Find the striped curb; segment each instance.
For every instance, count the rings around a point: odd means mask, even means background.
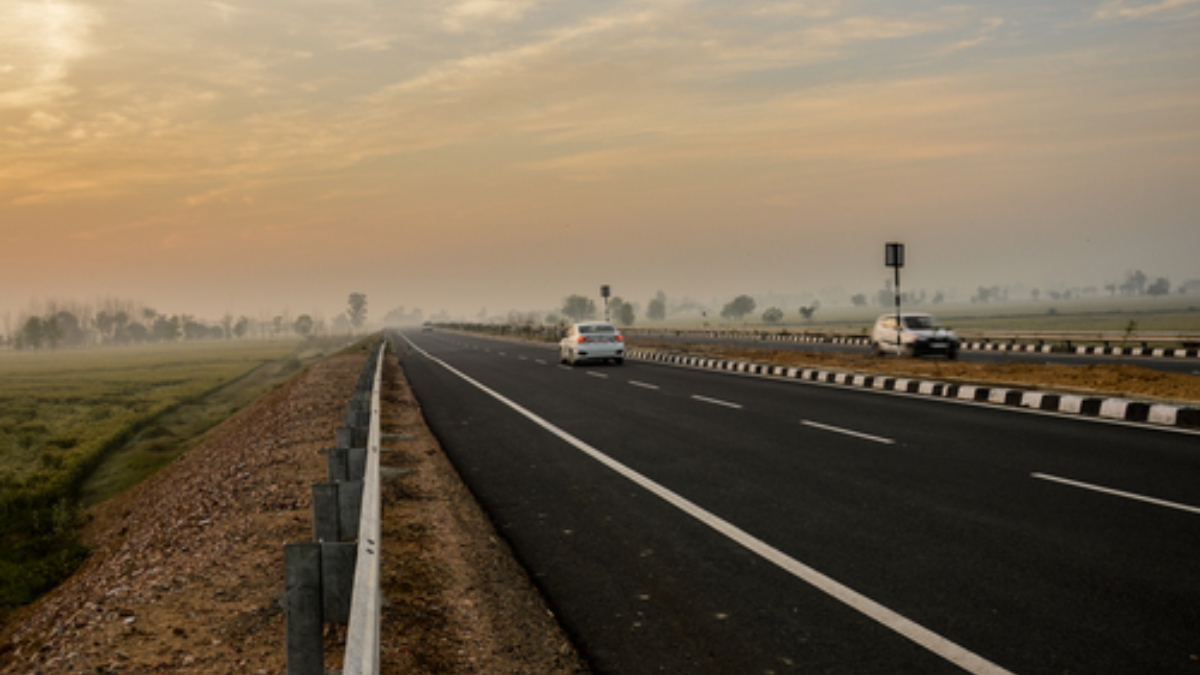
[[[685,356],[653,351],[631,350],[626,353],[627,358],[708,369],[906,393],[1044,411],[1181,428],[1200,428],[1200,408],[1105,397],[1097,397],[915,379],[892,376],[821,370],[700,357]]]

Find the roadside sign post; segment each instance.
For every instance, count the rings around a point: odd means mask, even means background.
[[[894,279],[896,326],[896,345],[898,354],[902,352],[901,335],[902,326],[901,319],[900,268],[904,266],[905,252],[905,244],[892,242],[885,244],[885,265],[894,269]]]
[[[609,308],[610,286],[606,284],[607,285],[601,285],[600,289],[601,295],[604,301],[605,313],[605,321],[611,321],[610,316]]]

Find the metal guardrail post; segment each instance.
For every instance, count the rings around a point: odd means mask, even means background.
[[[287,657],[287,675],[324,675],[324,655],[322,606],[323,602],[321,564],[323,546],[319,543],[285,544],[285,597]]]

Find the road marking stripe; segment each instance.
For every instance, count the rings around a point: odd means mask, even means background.
[[[802,425],[850,436],[883,444],[895,444],[894,439],[876,436],[839,427],[823,424],[808,420],[801,420]]]
[[[588,371],[587,375],[598,378],[602,379],[606,379],[609,377],[605,374]]]
[[[1105,487],[1046,474],[1034,473],[1030,475],[1035,478],[1097,492],[1125,498],[1192,513],[1200,514],[1200,507],[1191,506],[1159,499],[1138,494]]]
[[[742,409],[743,405],[739,404],[699,395],[693,395],[691,398],[695,400],[722,406],[734,409]]]
[[[630,380],[629,384],[639,387],[652,390],[658,390],[659,386],[655,385],[634,380]]]
[[[537,359],[536,358],[535,363],[542,365],[547,365],[547,361],[546,361],[542,359]]]
[[[1011,672],[970,651],[789,556],[694,503],[622,464],[448,364],[418,347],[404,336],[416,351],[497,400],[591,458],[674,506],[683,512],[801,580],[942,658],[975,675],[1013,675]]]

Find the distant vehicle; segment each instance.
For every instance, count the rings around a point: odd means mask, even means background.
[[[422,332],[433,332],[433,325],[431,321],[427,321],[422,324]]]
[[[872,350],[877,354],[892,353],[915,357],[930,354],[940,354],[949,359],[955,359],[959,348],[959,340],[955,333],[941,326],[932,315],[920,313],[904,313],[900,315],[901,326],[897,340],[897,318],[895,314],[886,314],[879,317],[875,323],[871,335]]]
[[[560,362],[575,365],[581,362],[592,361],[611,361],[619,365],[624,362],[624,344],[623,337],[614,325],[604,322],[584,322],[571,325],[560,342]]]

